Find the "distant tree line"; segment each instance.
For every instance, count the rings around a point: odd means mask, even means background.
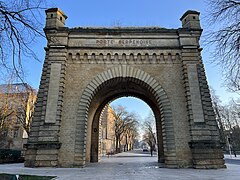
[[[211,89],[212,101],[213,106],[219,130],[221,143],[224,143],[224,147],[225,151],[231,151],[231,153],[236,153],[236,151],[240,151],[240,99],[236,100],[237,101],[232,100],[228,105],[223,105],[213,89]]]

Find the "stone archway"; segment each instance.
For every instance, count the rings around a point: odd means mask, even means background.
[[[40,86],[29,138],[26,147],[25,166],[36,167],[46,166],[51,167],[82,167],[89,161],[90,153],[89,137],[91,141],[91,123],[104,104],[117,97],[129,95],[138,97],[148,103],[155,112],[162,134],[165,163],[167,167],[220,168],[225,167],[219,136],[218,128],[211,103],[211,99],[201,56],[201,48],[199,42],[202,30],[199,19],[199,12],[189,10],[181,17],[182,27],[177,29],[168,29],[159,27],[107,28],[69,28],[65,26],[66,15],[58,8],[46,9],[46,25],[44,29],[48,41]],[[135,88],[128,88],[131,84]],[[110,85],[115,83],[115,87]]]
[[[84,91],[79,104],[78,119],[76,129],[76,144],[86,144],[86,158],[89,162],[90,147],[94,148],[90,144],[90,139],[98,139],[97,130],[95,133],[97,137],[89,139],[92,133],[88,132],[93,129],[97,129],[97,127],[91,128],[92,120],[90,119],[98,120],[100,115],[101,110],[109,100],[113,98],[126,95],[130,95],[138,97],[142,99],[150,105],[154,111],[154,113],[158,119],[162,122],[156,122],[158,129],[159,134],[158,136],[159,141],[163,136],[164,141],[158,143],[164,145],[157,149],[161,150],[164,147],[164,155],[159,153],[159,161],[164,158],[167,164],[176,165],[176,158],[174,132],[173,122],[172,117],[171,106],[167,96],[165,92],[158,82],[152,77],[144,71],[126,66],[119,66],[108,70],[100,74],[92,80],[90,84],[86,87]],[[80,152],[84,151],[84,146],[76,146],[75,151],[75,157],[80,155],[76,152]],[[79,138],[77,136],[80,132],[86,128],[88,125],[88,131],[85,135],[85,137]],[[94,112],[91,116],[89,113],[90,109]],[[95,156],[98,156],[98,151],[95,149]],[[95,148],[98,148],[98,143],[95,143]],[[94,158],[95,162],[99,158]],[[98,107],[96,108],[91,108],[91,106]],[[162,130],[162,125],[165,127]],[[94,100],[96,101],[94,105]]]

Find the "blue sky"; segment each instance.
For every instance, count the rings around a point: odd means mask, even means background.
[[[201,23],[205,33],[209,29],[205,21],[207,6],[205,0],[192,0],[194,1],[186,0],[170,0],[166,1],[160,0],[123,0],[119,1],[105,0],[90,0],[86,1],[66,0],[52,0],[50,3],[52,7],[59,7],[68,17],[65,25],[69,27],[84,26],[101,26],[108,27],[120,25],[123,26],[158,26],[168,28],[177,28],[181,27],[180,18],[186,10],[196,10],[201,12]],[[226,103],[230,100],[230,96],[235,96],[227,91],[223,86],[223,82],[221,69],[210,63],[209,64],[210,54],[209,50],[205,48],[202,53],[203,59],[205,66],[208,81],[210,86],[214,88],[222,101]],[[45,56],[44,47],[46,44],[46,40],[42,39],[35,44],[35,48],[38,55],[42,62],[36,62],[30,59],[25,65],[27,72],[29,82],[33,87],[38,88],[42,69],[42,65]],[[129,100],[126,104],[131,108],[136,106],[134,105],[140,103],[137,101],[131,104]],[[135,111],[140,108],[137,107],[136,109]]]
[[[153,114],[153,113],[150,107],[145,102],[140,99],[133,97],[124,97],[117,99],[113,101],[110,105],[116,106],[120,104],[126,107],[129,112],[133,112],[139,115],[140,117],[139,121],[143,121],[144,119],[148,117],[149,113]]]

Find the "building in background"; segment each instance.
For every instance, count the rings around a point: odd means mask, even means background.
[[[114,113],[112,108],[108,105],[103,109],[100,120],[100,151],[102,152],[100,152],[102,156],[109,154],[111,154],[115,152],[115,123],[113,113]]]
[[[30,128],[30,126],[34,109],[34,105],[36,100],[36,91],[32,87],[25,83],[20,83],[16,84],[4,84],[0,85],[0,145],[1,149],[12,149],[23,150],[23,144],[25,144],[27,140]]]
[[[100,144],[100,152],[101,156],[112,154],[114,154],[118,152],[116,148],[116,134],[115,132],[116,128],[121,128],[122,132],[120,136],[120,140],[118,148],[119,148],[119,152],[128,151],[132,150],[134,147],[135,142],[137,141],[136,136],[136,131],[133,130],[124,120],[120,118],[120,119],[121,120],[116,122],[116,115],[119,119],[119,115],[117,115],[115,111],[108,105],[106,105],[101,114],[100,119],[99,130],[100,128],[99,140]],[[122,125],[117,124],[121,121]]]

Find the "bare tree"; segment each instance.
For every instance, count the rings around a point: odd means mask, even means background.
[[[154,116],[151,114],[149,114],[148,119],[147,117],[143,124],[144,133],[143,136],[143,140],[148,144],[150,148],[151,156],[153,155],[153,150],[155,150],[155,147],[157,143],[156,134],[156,126],[154,122]]]
[[[18,121],[21,125],[21,126],[25,132],[29,135],[31,123],[32,123],[33,114],[35,106],[36,98],[36,91],[30,87],[28,87],[25,92],[20,93],[18,99],[19,97],[19,104],[18,109],[16,113],[16,114]]]
[[[222,107],[221,102],[219,98],[216,94],[215,90],[212,88],[210,88],[211,96],[212,101],[213,109],[215,113],[216,120],[217,122],[220,135],[220,139],[223,144],[226,140],[225,130],[222,113],[223,111],[223,105]]]
[[[0,146],[2,149],[5,145],[4,141],[5,143],[7,140],[7,147],[11,147],[10,146],[12,142],[12,138],[7,135],[9,129],[11,129],[13,125],[11,121],[10,123],[8,120],[10,116],[11,117],[14,113],[14,111],[13,110],[9,108],[9,103],[7,102],[4,106],[0,107]]]
[[[0,96],[1,100],[0,105],[0,132],[3,132],[4,131],[6,126],[8,126],[6,120],[7,122],[8,117],[9,117],[14,113],[14,109],[11,106],[11,99],[10,99],[12,95],[9,92],[11,91],[11,87],[9,84],[6,89],[8,91],[4,92],[0,92]]]
[[[239,129],[240,125],[240,104],[236,102],[236,101],[232,99],[229,103],[228,105],[229,109],[231,112],[231,123],[233,127],[238,127]],[[240,100],[239,98],[238,101]]]
[[[6,143],[6,140],[9,141],[8,145],[6,146],[10,147],[10,142],[12,141],[12,137],[11,132],[14,131],[18,132],[21,128],[21,135],[23,131],[24,132],[28,134],[30,129],[30,125],[32,121],[32,116],[36,99],[36,92],[29,85],[23,84],[2,84],[4,85],[0,85],[0,143],[4,146],[3,144]]]
[[[233,100],[228,104],[227,105],[223,105],[216,95],[214,90],[212,89],[211,88],[211,93],[213,106],[215,114],[219,129],[220,133],[220,138],[222,143],[225,143],[225,150],[232,151],[234,154],[236,150],[240,150],[240,141],[239,137],[240,131],[240,104],[238,103],[240,100],[235,101]]]
[[[133,113],[129,113],[126,109],[126,108],[120,105],[119,105],[115,108],[113,108],[113,112],[115,129],[115,135],[116,141],[115,148],[117,153],[121,152],[120,151],[121,144],[121,140],[123,139],[127,132],[129,135],[129,131],[135,130],[135,128],[137,125],[136,115]]]
[[[36,39],[36,37],[43,36],[42,25],[42,11],[46,5],[44,0],[0,0],[0,67],[8,72],[15,72],[21,80],[23,80],[24,74],[23,66],[22,61],[23,57],[29,57],[33,58],[37,60],[38,59],[33,49],[31,48],[33,43]]]
[[[11,86],[9,85],[8,84],[7,88],[3,88],[3,91],[1,88],[0,97],[1,101],[0,102],[0,145],[2,148],[5,147],[10,148],[10,144],[11,145],[13,140],[12,137],[8,136],[8,131],[12,129],[13,129],[14,123],[15,122],[9,120],[14,116],[15,112],[14,107],[13,109],[11,99],[13,99],[12,94],[8,93],[11,91]]]
[[[137,140],[138,134],[139,136],[138,131],[138,122],[136,121],[133,123],[129,124],[126,128],[126,130],[124,134],[125,136],[125,140],[124,151],[128,151],[133,149],[133,146]]]
[[[209,0],[205,2],[209,5],[208,6],[209,13],[208,13],[210,29],[212,29],[207,36],[207,41],[209,44],[214,46],[213,61],[222,66],[225,73],[225,76],[228,83],[230,89],[234,91],[240,91],[240,60],[239,62],[240,56],[240,0]]]

